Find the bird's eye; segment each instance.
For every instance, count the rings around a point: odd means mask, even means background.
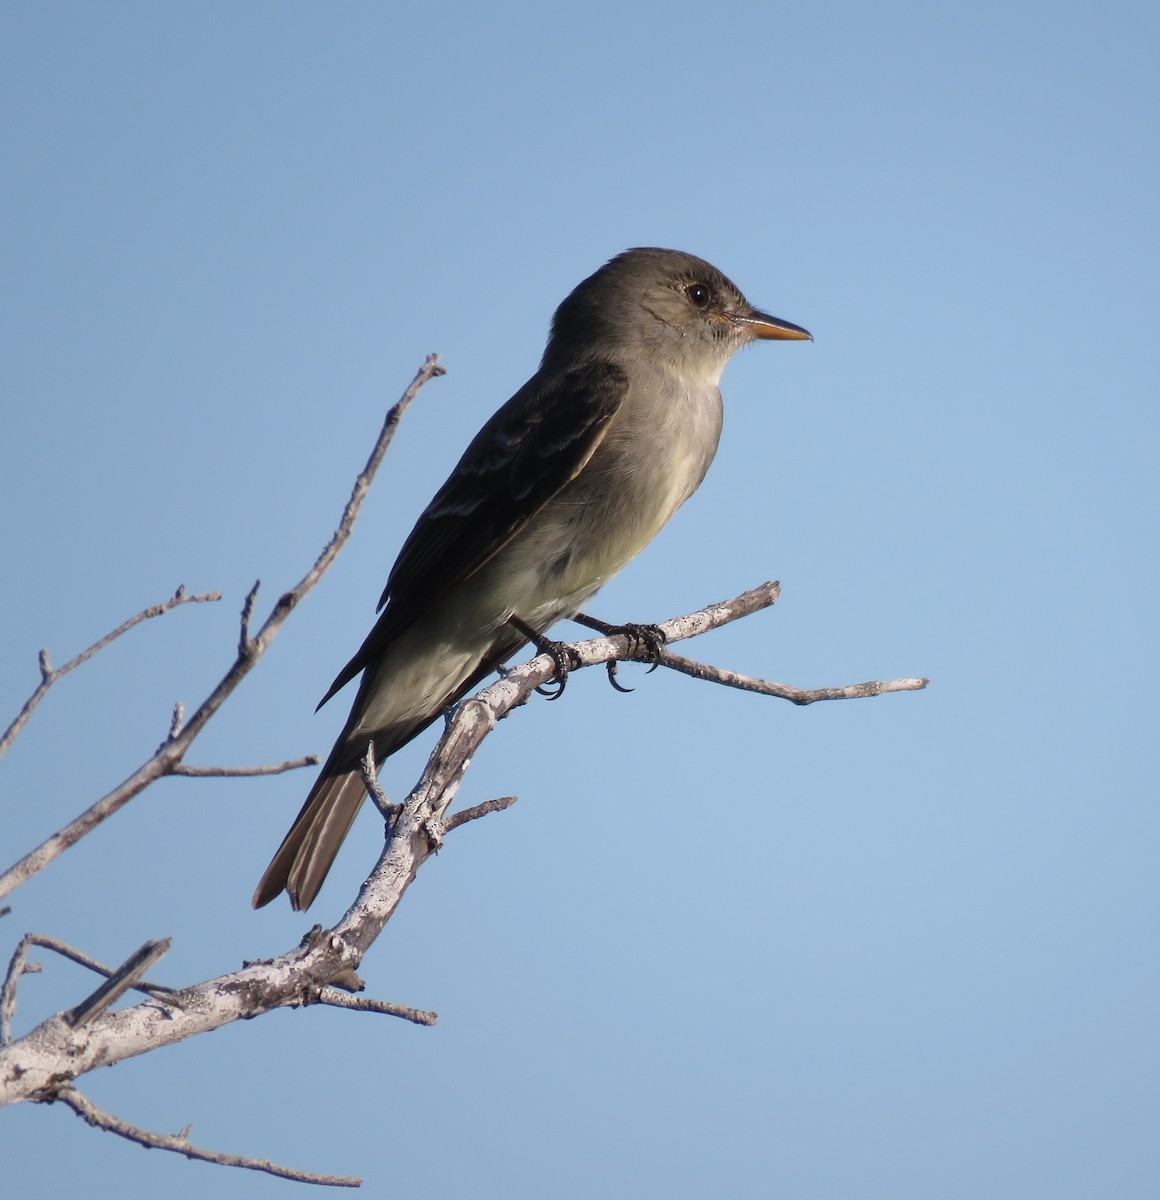
[[[685,292],[693,304],[698,308],[704,308],[710,303],[711,295],[709,288],[705,285],[701,283],[694,283],[689,285],[685,288]]]

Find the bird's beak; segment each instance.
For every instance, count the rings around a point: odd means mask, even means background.
[[[756,310],[751,310],[747,313],[733,317],[736,323],[746,329],[754,339],[765,340],[813,340],[811,334],[804,328]]]

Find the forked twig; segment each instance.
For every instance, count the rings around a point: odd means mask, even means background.
[[[297,1182],[342,1187],[359,1187],[363,1181],[356,1177],[317,1174],[280,1165],[266,1160],[208,1150],[194,1145],[188,1140],[188,1129],[177,1135],[169,1135],[154,1133],[128,1123],[103,1110],[74,1088],[65,1085],[57,1090],[53,1099],[65,1104],[92,1126],[112,1133],[146,1147],[173,1151],[188,1158],[220,1165],[254,1170]]]
[[[214,602],[221,599],[220,592],[187,595],[184,585],[180,585],[168,600],[145,609],[131,617],[59,668],[51,668],[47,649],[41,649],[38,658],[41,680],[12,722],[0,737],[0,757],[4,753],[26,723],[49,689],[55,682],[81,665],[138,624],[161,615],[181,605]]]

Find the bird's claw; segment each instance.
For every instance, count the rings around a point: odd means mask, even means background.
[[[650,664],[647,673],[651,673],[661,664],[663,651],[667,642],[667,636],[659,626],[649,624],[628,623],[610,627],[608,631],[610,635],[624,635],[627,641],[629,654],[635,658],[643,649]],[[622,686],[615,679],[615,662],[608,662],[609,681],[615,689],[621,692],[630,692],[634,689]]]
[[[617,681],[618,667],[617,661],[613,659],[606,662],[606,668],[609,682],[614,689],[621,693],[626,694],[633,692],[635,689],[621,684]]]
[[[614,627],[614,632],[626,636],[630,654],[635,657],[643,648],[647,653],[647,659],[650,663],[650,672],[660,665],[662,653],[667,643],[667,635],[658,625],[652,624],[628,623]]]
[[[663,654],[668,638],[661,626],[653,624],[628,623],[613,625],[583,613],[578,613],[574,618],[577,622],[595,630],[607,637],[622,636],[626,637],[628,656],[636,659],[644,648],[644,660],[651,664],[647,673],[651,673],[663,660]],[[628,693],[635,690],[622,685],[616,680],[617,668],[616,660],[611,660],[606,663],[609,682],[619,692]]]
[[[558,699],[564,692],[569,672],[581,665],[581,658],[573,648],[565,643],[549,639],[530,626],[516,614],[509,614],[507,622],[536,647],[539,654],[545,654],[551,657],[555,665],[552,681],[536,687],[535,691],[551,700]],[[556,686],[553,691],[550,684],[554,682]]]
[[[552,680],[535,688],[536,692],[551,700],[559,699],[564,692],[570,671],[581,666],[580,656],[573,648],[565,643],[541,638],[536,645],[540,653],[549,655],[554,660],[555,668]]]

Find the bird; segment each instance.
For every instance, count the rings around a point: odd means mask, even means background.
[[[722,425],[720,377],[733,353],[756,340],[813,340],[808,330],[755,309],[723,273],[693,254],[661,248],[632,248],[612,258],[573,289],[556,310],[538,371],[484,424],[408,535],[386,582],[374,627],[319,703],[319,708],[361,674],[349,717],[299,813],[257,886],[252,903],[258,909],[286,890],[294,911],[312,904],[366,795],[361,763],[372,741],[376,764],[401,748],[488,675],[562,619],[573,617],[596,591],[644,548],[699,486],[715,454]]]

